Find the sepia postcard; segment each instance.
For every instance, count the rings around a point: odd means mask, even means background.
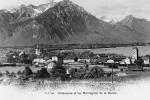
[[[80,99],[85,100],[93,100],[97,99],[112,100],[148,99],[150,90],[150,0],[0,0],[0,100],[55,100],[63,99],[76,100]]]

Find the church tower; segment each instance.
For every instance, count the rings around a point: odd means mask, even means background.
[[[133,48],[132,61],[133,64],[134,62],[134,61],[138,60],[139,55],[139,51],[137,47]]]
[[[38,44],[37,45],[37,46],[35,50],[35,54],[38,56],[41,54]]]

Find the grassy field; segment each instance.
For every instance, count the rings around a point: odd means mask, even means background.
[[[17,73],[18,71],[22,71],[26,68],[24,67],[0,67],[0,72],[2,73],[6,73],[4,72],[9,71],[11,73],[12,72]],[[30,67],[31,68],[33,72],[38,72],[36,71],[40,69],[40,68]]]
[[[150,78],[150,71],[145,71],[147,72],[141,71],[134,71],[120,72],[116,71],[120,74],[122,75],[120,76],[121,75],[115,76],[114,77],[115,82],[116,81],[120,81],[133,80],[146,78]],[[18,71],[22,71],[26,68],[24,67],[0,67],[0,72],[2,73],[6,73],[4,72],[9,71],[11,73],[12,72],[17,73]],[[110,81],[109,80],[111,81],[112,77],[106,78],[105,76],[104,78],[96,79],[93,80],[98,81],[96,80],[100,81],[98,80],[104,81],[108,81],[106,80]],[[36,72],[42,68],[34,67],[30,67],[33,72]]]
[[[12,86],[12,84],[18,87],[24,88],[33,88],[31,89],[35,91],[39,90],[50,89],[56,90],[54,89],[59,89],[64,88],[62,89],[68,88],[72,88],[74,89],[83,87],[86,88],[94,90],[106,90],[111,91],[115,90],[118,86],[121,86],[125,84],[137,84],[137,82],[144,80],[149,80],[150,78],[150,73],[148,70],[147,72],[137,71],[131,72],[127,71],[129,72],[118,72],[124,75],[118,76],[115,75],[113,78],[113,85],[112,82],[112,76],[108,77],[105,77],[92,79],[78,80],[79,79],[68,81],[63,82],[61,81],[52,81],[48,79],[32,80],[27,81],[17,80],[7,80],[7,81],[3,83],[9,85],[11,84]],[[3,72],[7,71],[11,72],[15,72],[15,73],[19,71],[19,70],[22,71],[24,70],[24,67],[2,67],[4,68],[0,68],[0,72]],[[31,67],[32,71],[35,72],[40,69],[38,68]]]
[[[150,72],[128,72],[128,74],[129,76],[120,77],[119,76],[120,80],[119,82],[117,78],[114,79],[114,83],[111,82],[111,77],[107,78],[101,78],[85,80],[74,80],[62,82],[63,81],[51,81],[47,79],[41,80],[37,80],[23,81],[19,80],[15,81],[12,81],[8,84],[14,85],[22,89],[28,89],[32,91],[39,91],[43,90],[54,91],[62,89],[65,89],[67,92],[67,89],[71,89],[73,91],[79,90],[83,90],[98,91],[117,91],[120,87],[124,87],[130,84],[132,85],[136,85],[137,84],[141,81],[146,80],[150,80]]]

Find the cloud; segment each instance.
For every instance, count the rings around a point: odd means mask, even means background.
[[[131,14],[137,17],[140,17],[150,19],[150,13],[149,15],[150,7],[150,0],[71,0],[73,1],[84,7],[86,10],[99,17],[102,16],[107,16],[111,18],[115,17],[116,18],[121,19],[125,17],[126,15]]]
[[[51,0],[0,0],[0,9],[8,9],[19,6],[19,5],[24,4],[28,5],[31,4],[35,4],[36,5],[49,2]]]
[[[111,18],[115,18],[113,17],[120,19],[124,18],[125,15],[131,14],[138,17],[146,18],[150,20],[150,13],[149,15],[150,9],[150,0],[70,0],[76,3],[84,8],[89,12],[93,14],[98,17],[105,16],[107,16]],[[0,0],[0,9],[5,8],[9,8],[18,6],[22,4],[36,4],[36,5],[49,2],[51,0]],[[57,1],[63,1],[61,0],[54,0]]]

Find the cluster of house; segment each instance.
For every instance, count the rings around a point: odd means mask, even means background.
[[[62,58],[55,56],[54,56],[50,59],[45,60],[42,58],[38,58],[33,60],[33,63],[36,65],[40,66],[40,65],[50,69],[54,67],[55,65],[54,61],[56,62],[60,61],[66,66],[72,68],[79,68],[87,66],[85,65],[89,65],[91,66],[96,64],[97,65],[101,65],[114,64],[118,64],[122,66],[124,66],[129,65],[127,66],[133,65],[136,60],[138,60],[139,56],[139,52],[138,48],[134,48],[133,51],[132,57],[121,58],[120,60],[116,60],[115,57],[110,57],[105,55],[101,56],[102,55],[97,55],[97,56],[93,58],[83,59],[78,58],[72,59],[64,59],[61,57]],[[140,57],[143,59],[143,63],[146,65],[149,65],[150,63],[149,57]],[[41,53],[37,50],[36,49],[36,54],[38,55]]]
[[[132,57],[128,57],[124,59],[119,63],[122,64],[128,64],[126,65],[134,64],[136,60],[140,59],[139,58],[139,52],[138,48],[134,48],[133,51]],[[150,64],[150,58],[146,56],[142,56],[144,57],[140,57],[143,61],[143,64],[148,65]]]

